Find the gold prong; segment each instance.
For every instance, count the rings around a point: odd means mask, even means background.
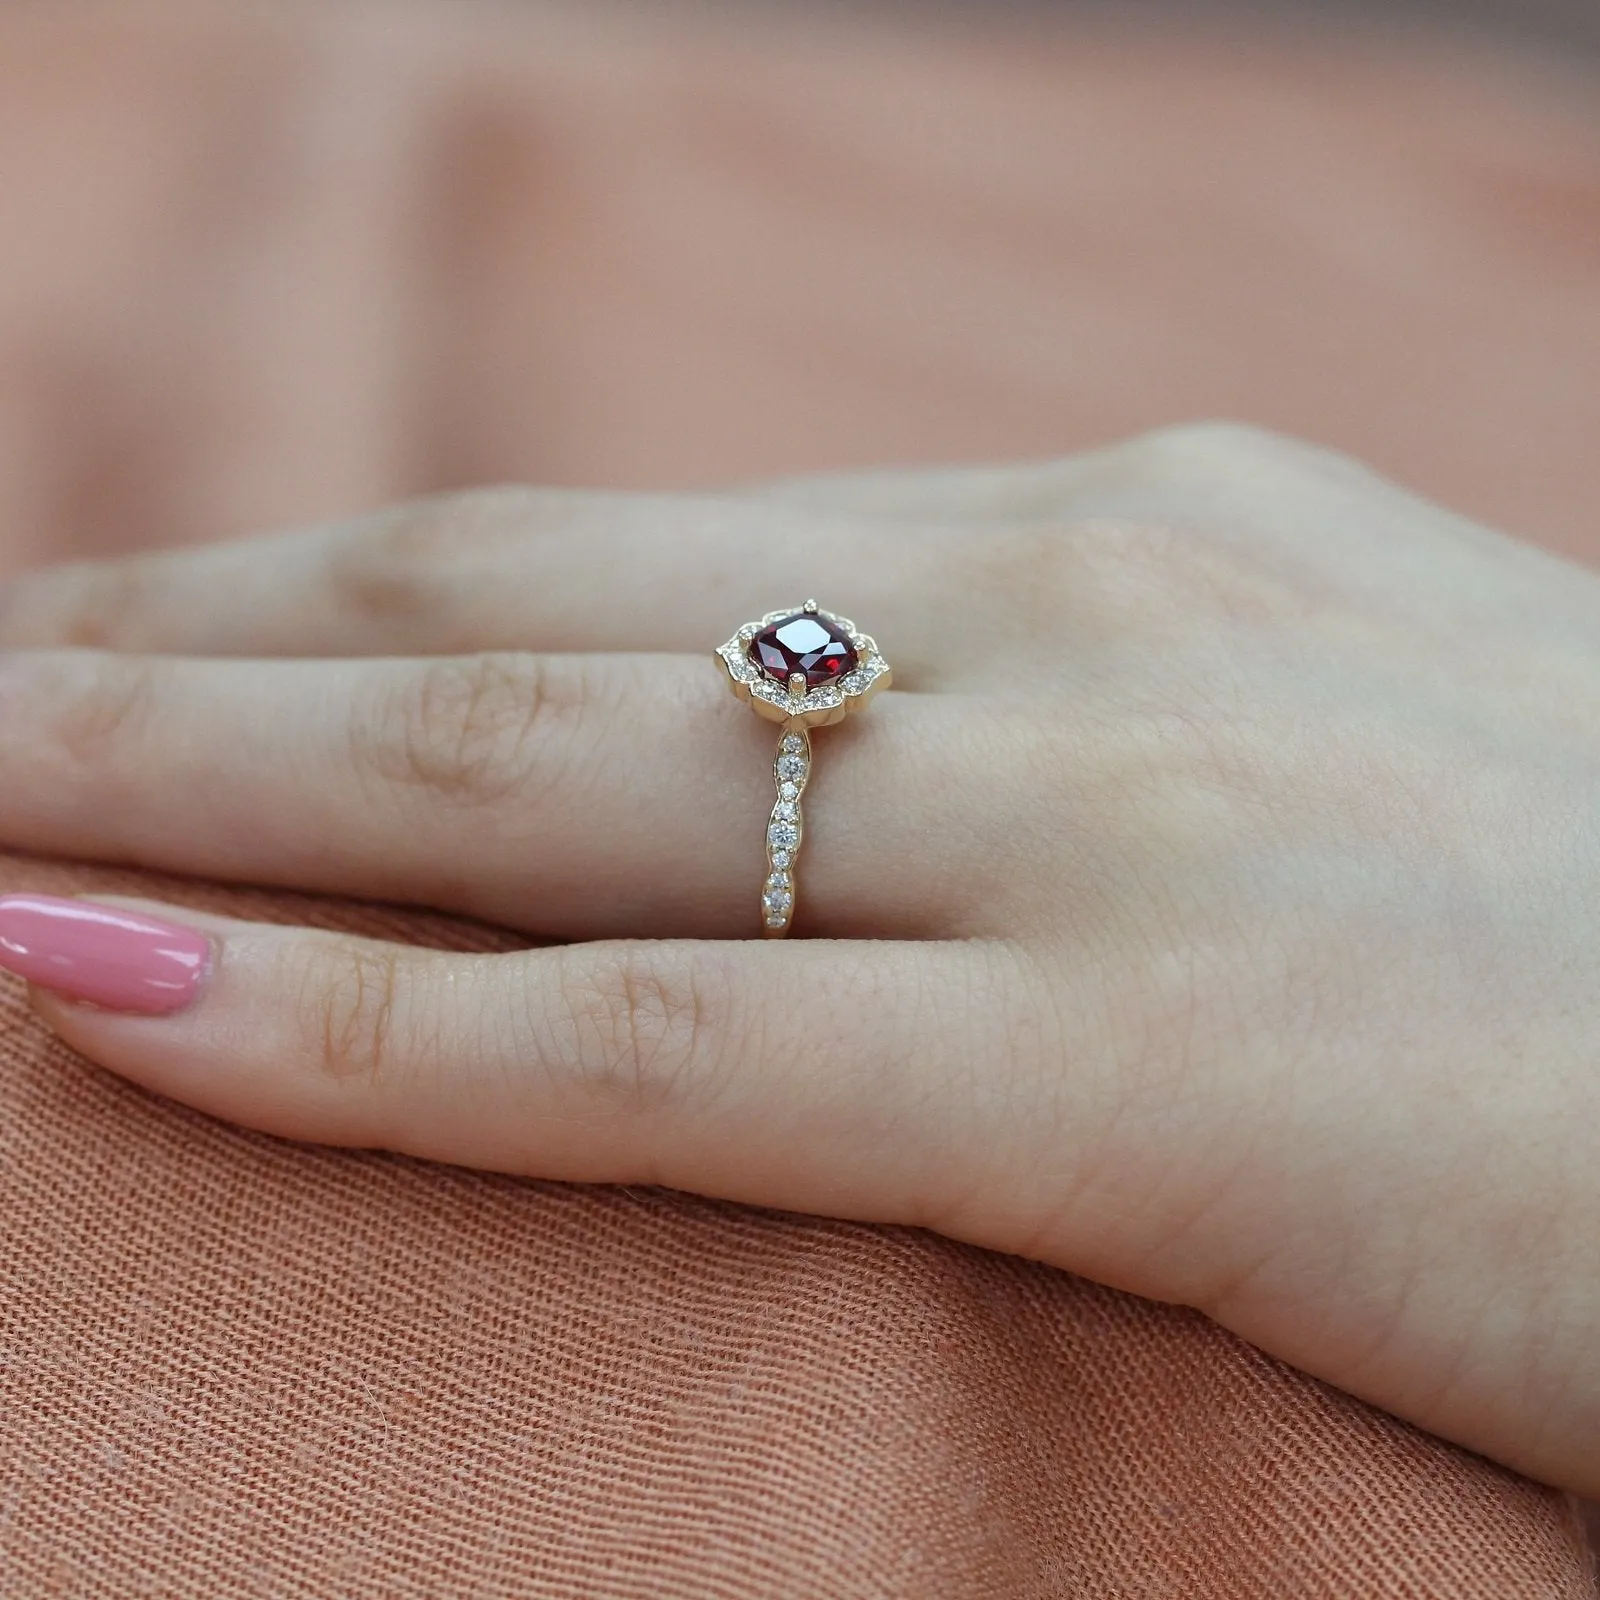
[[[804,613],[808,615],[816,615],[819,610],[818,602],[814,599],[807,599],[803,607]]]

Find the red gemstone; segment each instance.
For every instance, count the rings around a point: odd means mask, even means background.
[[[808,690],[837,680],[858,666],[858,654],[848,634],[824,617],[801,612],[795,614],[761,630],[751,642],[748,652],[750,660],[774,681],[786,687],[792,674],[803,674]]]

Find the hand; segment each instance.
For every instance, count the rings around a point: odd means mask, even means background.
[[[265,1131],[551,1178],[668,1185],[766,1205],[925,1226],[1204,1311],[1281,1358],[1553,1484],[1600,1491],[1600,661],[1600,580],[1405,496],[1346,461],[1237,429],[1194,429],[1046,468],[852,478],[695,499],[498,491],[421,504],[355,526],[32,576],[9,591],[0,637],[0,842],[25,849],[444,907],[566,943],[520,955],[464,957],[170,911],[201,936],[163,998],[104,926],[86,933],[46,904],[0,901],[0,952],[36,980],[39,1014],[83,1054],[158,1091]],[[877,635],[901,686],[815,742],[799,933],[781,944],[754,937],[775,730],[731,697],[709,654],[740,622],[807,592]]]

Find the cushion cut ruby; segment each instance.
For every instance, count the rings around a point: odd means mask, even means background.
[[[748,658],[769,678],[786,687],[793,673],[803,674],[808,690],[836,681],[858,666],[858,654],[848,634],[824,617],[801,612],[762,629],[750,643]]]

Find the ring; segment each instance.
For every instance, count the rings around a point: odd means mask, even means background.
[[[890,685],[893,673],[871,637],[859,632],[851,621],[819,608],[814,599],[803,605],[775,611],[743,627],[715,653],[735,694],[766,719],[783,724],[773,765],[777,796],[766,830],[767,870],[761,893],[761,922],[765,937],[782,938],[790,931],[796,907],[796,868],[803,835],[802,797],[811,773],[811,731],[839,722],[865,706],[874,694]]]

